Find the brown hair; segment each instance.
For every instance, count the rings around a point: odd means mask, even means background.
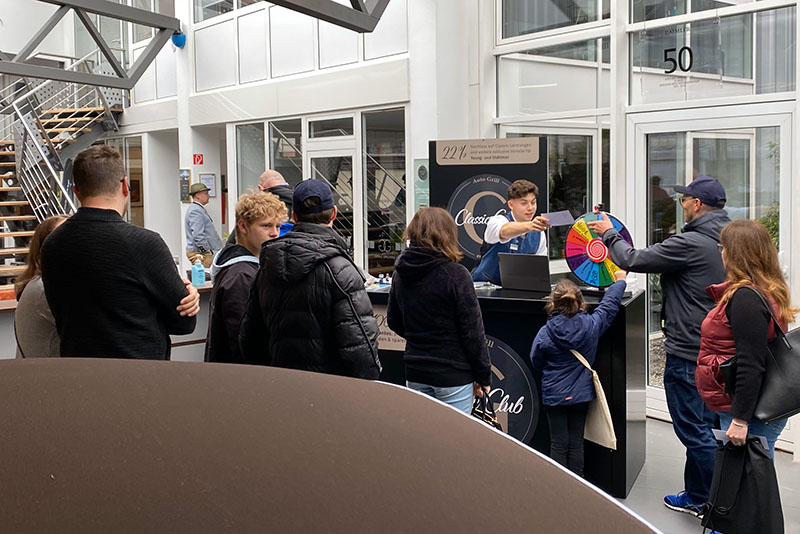
[[[780,320],[791,323],[800,309],[791,306],[789,290],[780,267],[776,248],[772,242],[768,230],[760,222],[752,220],[735,220],[724,227],[720,235],[720,242],[724,248],[727,279],[731,284],[720,300],[720,304],[727,302],[738,288],[747,285],[755,286],[774,299],[780,311]]]
[[[550,295],[550,300],[545,306],[545,311],[549,316],[558,315],[563,315],[567,317],[571,317],[581,311],[585,310],[587,306],[583,299],[581,292],[577,285],[568,279],[562,279],[557,282]]]
[[[47,218],[38,225],[29,244],[28,258],[26,268],[15,280],[14,287],[16,298],[19,299],[28,283],[35,277],[41,275],[41,248],[45,240],[56,227],[68,217],[59,215]]]
[[[240,196],[235,207],[235,217],[237,222],[241,220],[248,226],[258,220],[265,218],[277,218],[282,221],[285,221],[287,217],[287,209],[285,204],[274,194],[260,191],[251,191]]]
[[[457,227],[453,218],[446,210],[436,207],[425,207],[419,209],[414,216],[405,231],[405,239],[410,240],[412,245],[434,249],[442,253],[449,259],[454,262],[460,261],[463,255],[458,248]]]
[[[530,194],[534,194],[538,198],[539,191],[537,185],[527,180],[521,180],[517,180],[512,183],[507,192],[507,200],[512,200],[525,197]]]
[[[329,209],[314,213],[300,213],[296,208],[293,212],[296,216],[298,222],[304,222],[323,225],[330,223],[333,216],[334,208]],[[307,198],[303,202],[303,207],[310,208],[320,206],[322,201],[319,196],[312,196]]]
[[[114,148],[103,145],[97,145],[89,148],[78,154],[73,163],[73,176],[76,189],[81,197],[106,196],[115,195],[120,181],[126,176],[122,155]]]

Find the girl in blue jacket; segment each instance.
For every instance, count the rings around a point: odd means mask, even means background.
[[[534,368],[542,373],[542,396],[549,424],[551,439],[551,458],[580,476],[583,476],[584,456],[583,437],[588,405],[596,397],[591,372],[570,352],[575,349],[592,365],[595,359],[599,338],[610,325],[618,311],[622,296],[626,286],[626,272],[617,270],[614,275],[616,282],[609,287],[597,308],[591,314],[586,312],[586,306],[579,288],[569,280],[563,279],[557,283],[545,308],[550,318],[537,334],[532,346],[530,357]]]

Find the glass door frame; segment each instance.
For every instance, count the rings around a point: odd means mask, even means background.
[[[794,124],[795,101],[785,102],[702,108],[627,114],[625,191],[616,191],[611,194],[616,197],[624,195],[624,203],[616,202],[617,210],[624,207],[617,215],[626,220],[636,246],[643,249],[647,242],[648,214],[647,196],[649,184],[647,178],[647,135],[679,132],[687,134],[687,143],[691,143],[691,132],[703,134],[719,129],[721,137],[732,130],[780,127],[780,146],[784,147],[780,152],[779,196],[781,200],[779,250],[779,256],[791,290],[793,303],[800,301],[800,272],[795,273],[785,268],[792,264],[792,250],[800,251],[800,244],[794,242],[800,239],[800,232],[793,232],[791,225],[792,214],[796,205],[792,192],[799,184],[793,182]],[[664,390],[647,384],[647,416],[669,420]],[[644,288],[649,303],[649,292],[646,275],[636,275],[639,287]],[[649,343],[643,348],[648,376],[650,364]]]
[[[498,125],[498,138],[506,138],[509,133],[528,133],[536,135],[569,135],[590,137],[592,141],[592,168],[591,185],[592,205],[597,204],[598,200],[602,198],[602,130],[610,128],[606,122],[598,119],[602,124],[598,126],[592,123],[578,123],[574,126],[567,126],[537,125],[537,123],[505,123]],[[550,260],[550,273],[566,273],[570,271],[565,259]],[[540,212],[547,211],[546,206],[541,204]]]
[[[353,225],[353,259],[355,263],[363,268],[366,263],[365,230],[365,223],[359,215],[364,213],[365,208],[364,197],[364,187],[362,181],[362,164],[359,150],[354,147],[352,137],[336,142],[327,137],[323,148],[309,140],[307,147],[303,147],[303,181],[312,178],[311,167],[311,161],[315,159],[333,157],[350,157],[352,162]]]

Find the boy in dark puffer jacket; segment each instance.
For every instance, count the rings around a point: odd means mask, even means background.
[[[378,328],[364,284],[365,278],[349,256],[346,242],[332,227],[337,211],[330,186],[319,180],[310,179],[300,183],[294,190],[292,219],[296,222],[291,232],[265,244],[261,252],[259,269],[242,323],[239,340],[242,357],[249,363],[304,370],[360,378],[377,379],[381,370],[377,346]]]
[[[552,316],[537,334],[531,349],[531,360],[535,369],[542,371],[542,396],[549,422],[551,438],[551,458],[577,474],[583,476],[584,453],[583,448],[583,436],[588,406],[595,396],[592,374],[576,357],[571,351],[578,351],[591,366],[594,362],[599,339],[616,316],[626,284],[624,271],[617,271],[614,275],[616,281],[608,289],[598,307],[590,314],[585,311],[585,305],[579,288],[569,280],[560,280],[551,293],[551,300],[544,309]]]

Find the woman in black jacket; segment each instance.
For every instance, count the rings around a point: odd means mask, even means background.
[[[456,224],[449,213],[442,208],[420,208],[406,229],[405,237],[411,244],[397,259],[389,299],[387,318],[389,327],[407,341],[404,356],[405,369],[408,387],[433,397],[466,413],[470,413],[474,396],[482,396],[484,391],[488,392],[491,381],[491,367],[481,313],[469,271],[458,262],[462,256],[458,249]]]

